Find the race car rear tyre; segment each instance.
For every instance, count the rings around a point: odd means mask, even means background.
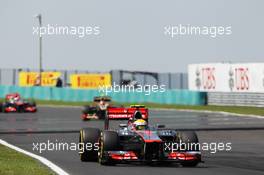
[[[96,128],[84,128],[80,130],[79,143],[79,149],[81,153],[80,152],[80,157],[81,161],[97,161],[98,157],[99,143],[98,144],[100,137],[100,130]]]
[[[3,112],[3,106],[1,102],[0,105],[0,112]]]
[[[119,148],[119,137],[117,133],[118,132],[112,131],[103,131],[101,134],[100,144],[100,148],[99,163],[102,165],[115,165],[115,163],[111,161],[109,157],[105,155],[105,152],[108,151],[117,151]]]
[[[199,141],[197,135],[194,131],[185,131],[180,133],[180,138],[181,142],[186,144],[187,145],[188,145],[186,149],[186,151],[200,151],[199,146]],[[193,160],[189,161],[186,161],[181,163],[182,166],[185,167],[193,167],[197,166],[197,164],[201,161],[199,160]]]

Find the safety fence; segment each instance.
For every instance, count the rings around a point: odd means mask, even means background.
[[[140,103],[147,102],[151,103],[168,104],[193,105],[204,105],[206,102],[206,93],[202,92],[198,92],[186,90],[167,90],[164,92],[154,92],[147,95],[143,92],[111,92],[107,95],[111,96],[113,101],[119,102],[136,103]],[[40,100],[52,100],[68,102],[92,101],[94,96],[101,95],[99,91],[100,90],[84,89],[58,88],[54,87],[40,87],[36,86],[32,87],[7,86],[6,86],[0,86],[0,98],[4,98],[6,94],[16,92],[20,93],[23,98],[30,98]]]
[[[247,106],[264,107],[264,93],[249,93],[243,92],[245,93],[233,92],[208,92],[207,95],[208,101],[208,105],[212,105],[237,106]]]

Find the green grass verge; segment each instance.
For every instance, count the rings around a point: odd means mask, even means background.
[[[2,145],[0,145],[0,174],[3,175],[37,175],[35,174],[42,175],[53,175],[56,173],[54,173],[42,164],[36,160],[16,151],[13,150]]]
[[[256,107],[252,107],[232,106],[210,106],[212,105],[204,106],[200,106],[180,105],[173,105],[163,104],[147,103],[143,103],[149,108],[155,108],[174,109],[194,110],[198,110],[217,111],[229,112],[233,113],[242,114],[259,115],[264,116],[264,108]],[[38,99],[37,104],[48,105],[56,105],[77,106],[81,106],[92,103],[90,102],[72,102],[52,101],[45,101],[39,100]],[[127,106],[131,105],[128,103],[126,103],[122,104],[122,105]],[[121,105],[120,103],[115,103],[113,104]]]

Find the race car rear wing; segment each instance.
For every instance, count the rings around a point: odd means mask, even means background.
[[[109,120],[133,120],[134,113],[137,111],[139,111],[142,115],[142,119],[148,120],[148,109],[143,106],[138,105],[134,105],[127,108],[125,107],[108,107],[107,110],[105,121],[105,129],[107,130],[109,127]]]
[[[100,102],[101,100],[107,102],[111,102],[111,97],[107,96],[97,96],[95,97],[94,98],[94,102]]]

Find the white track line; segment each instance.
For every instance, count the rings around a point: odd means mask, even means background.
[[[40,156],[27,151],[13,145],[12,145],[1,139],[0,140],[0,144],[1,144],[10,148],[26,155],[38,160],[42,163],[48,167],[56,173],[60,175],[69,175],[69,174],[59,167],[50,161],[45,158]]]

